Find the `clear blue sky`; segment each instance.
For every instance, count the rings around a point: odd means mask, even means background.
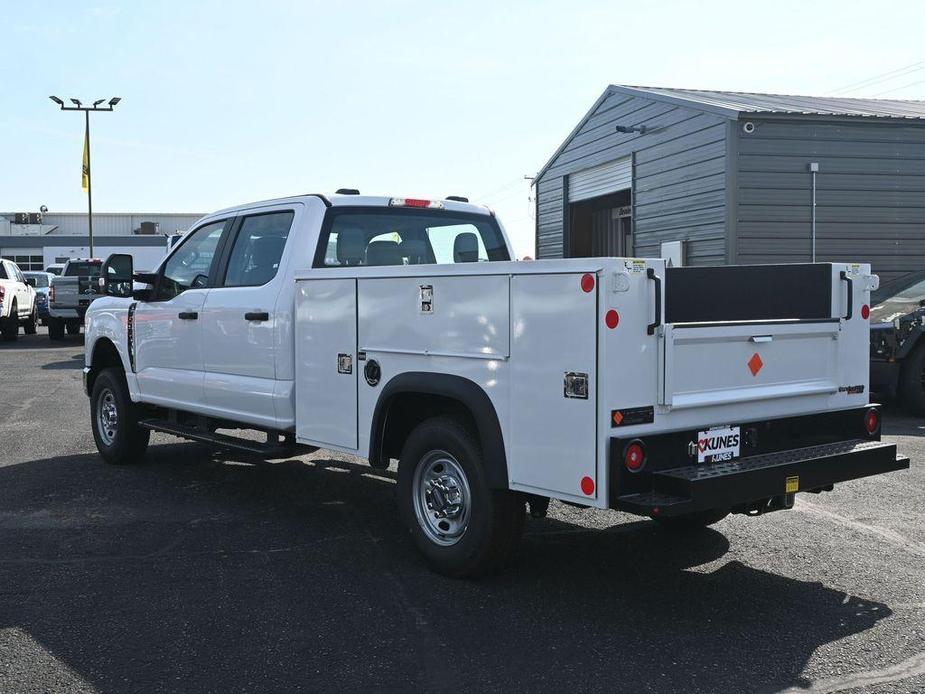
[[[925,4],[918,2],[580,2],[202,2],[2,2],[0,53],[0,211],[32,211],[44,204],[54,211],[82,211],[87,207],[79,179],[83,124],[79,114],[59,112],[47,95],[91,100],[118,95],[123,99],[115,113],[97,115],[92,121],[94,206],[99,211],[207,211],[248,200],[348,186],[372,193],[440,196],[459,193],[493,205],[507,224],[519,255],[533,252],[533,223],[529,184],[521,178],[537,171],[609,83],[820,94],[914,63],[922,66],[843,95],[925,99]]]

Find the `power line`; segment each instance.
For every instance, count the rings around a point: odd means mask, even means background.
[[[836,95],[851,92],[866,87],[886,81],[890,79],[912,73],[925,68],[925,61],[921,61],[891,70],[844,86],[830,91],[828,95]]]
[[[902,90],[907,88],[925,83],[925,80],[918,80],[918,81],[911,83],[875,94],[872,96],[878,96],[891,93]]]

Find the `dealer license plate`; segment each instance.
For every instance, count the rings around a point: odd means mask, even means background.
[[[725,427],[698,432],[697,449],[698,463],[708,463],[726,461],[739,457],[741,440],[740,427]]]

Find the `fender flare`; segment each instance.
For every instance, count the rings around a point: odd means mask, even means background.
[[[484,389],[469,379],[455,375],[426,372],[405,372],[392,377],[382,389],[377,400],[371,423],[369,457],[371,461],[379,460],[382,452],[383,439],[391,403],[400,394],[423,394],[440,396],[455,400],[468,409],[476,425],[478,437],[481,445],[486,476],[490,487],[494,489],[509,489],[506,457],[501,427],[493,404]]]

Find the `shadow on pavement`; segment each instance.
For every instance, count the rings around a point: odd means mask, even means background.
[[[757,570],[733,560],[702,572],[689,569],[722,559],[730,543],[715,529],[684,538],[665,535],[644,520],[595,531],[554,519],[528,522],[526,538],[508,573],[480,582],[448,580],[424,570],[394,507],[392,474],[321,457],[268,464],[220,461],[207,449],[194,444],[152,445],[145,464],[121,468],[104,465],[95,454],[59,457],[0,468],[0,630],[19,629],[89,685],[101,691],[397,691],[575,691],[654,691],[717,692],[772,691],[796,684],[809,656],[821,645],[868,629],[891,613],[889,608],[822,586]]]

